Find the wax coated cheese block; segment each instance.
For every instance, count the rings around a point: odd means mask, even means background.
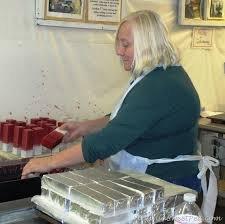
[[[6,123],[16,124],[17,121],[14,119],[6,119]]]
[[[16,126],[26,126],[26,122],[24,121],[17,121],[16,124]]]
[[[61,130],[58,128],[54,130],[47,135],[42,139],[41,144],[45,147],[49,149],[53,149],[56,146],[61,143],[64,136],[66,132],[66,131]]]
[[[4,124],[6,124],[6,122],[0,122],[0,141],[2,141],[3,137],[3,132]]]
[[[5,123],[4,125],[3,123],[3,143],[8,143],[6,144],[11,143],[13,142],[13,140],[14,124],[9,123]]]
[[[34,145],[40,145],[45,133],[44,130],[44,128],[40,127],[36,127],[31,129],[34,131]]]
[[[31,118],[30,123],[33,124],[38,124],[36,123],[42,120],[39,118]]]
[[[22,146],[23,150],[31,150],[33,147],[33,130],[31,129],[25,129],[23,130],[22,139]]]
[[[13,144],[13,146],[18,148],[22,146],[22,136],[23,130],[26,128],[23,126],[15,126],[14,129]]]

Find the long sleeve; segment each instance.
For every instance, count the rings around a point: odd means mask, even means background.
[[[181,142],[186,136],[194,134],[192,132],[196,125],[196,121],[199,115],[199,100],[193,87],[187,76],[183,76],[183,71],[179,66],[178,68],[167,71],[160,69],[153,71],[142,80],[129,92],[115,118],[109,122],[107,126],[98,132],[87,136],[83,139],[82,147],[84,159],[89,162],[93,162],[98,159],[104,159],[114,154],[123,149],[127,150],[129,153],[150,158],[158,158],[164,153],[170,154],[170,148],[174,146],[167,143],[170,136],[172,141],[180,136]],[[177,153],[171,150],[172,156]],[[159,144],[160,144],[164,151],[160,150]],[[168,149],[166,148],[168,144]]]

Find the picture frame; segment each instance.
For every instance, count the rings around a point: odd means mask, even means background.
[[[213,48],[213,44],[214,28],[212,27],[193,27],[192,36],[192,42],[191,46],[192,48],[205,49],[211,49]]]
[[[45,25],[52,26],[69,27],[97,29],[112,30],[116,30],[117,26],[121,20],[122,16],[122,4],[123,0],[103,0],[105,1],[99,0],[35,0],[36,15],[35,17],[37,25]]]
[[[180,25],[199,26],[225,26],[225,0],[179,0],[178,5],[178,22]]]
[[[65,0],[61,1],[55,0],[45,0],[44,17],[45,20],[55,20],[73,22],[84,21],[84,5],[85,1],[83,0]]]
[[[216,20],[225,20],[225,1],[221,0],[210,0],[208,5],[209,6],[207,12],[207,19]]]

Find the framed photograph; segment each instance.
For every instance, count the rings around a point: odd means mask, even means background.
[[[178,22],[180,25],[199,26],[225,26],[225,0],[179,0],[178,13]]]
[[[54,20],[69,21],[82,21],[84,18],[84,0],[45,0],[45,10],[44,19]]]
[[[210,0],[208,4],[208,6],[209,4],[208,11],[207,19],[222,20],[224,20],[225,18],[225,1],[221,0]]]
[[[58,26],[67,27],[88,28],[101,29],[112,30],[116,30],[118,24],[121,20],[122,16],[122,0],[35,0],[36,16],[36,21],[38,25]]]

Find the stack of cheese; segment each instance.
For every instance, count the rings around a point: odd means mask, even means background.
[[[38,118],[31,118],[30,122],[26,121],[19,121],[15,119],[7,119],[4,121],[0,121],[0,151],[2,151],[16,155],[18,157],[26,158],[47,153],[52,153],[52,149],[54,148],[54,152],[59,150],[64,147],[62,146],[55,148],[54,147],[60,143],[64,135],[57,132],[53,132],[64,123],[51,118],[45,117],[40,117]],[[49,140],[49,137],[47,138],[51,132],[58,134],[53,136],[56,138]],[[46,139],[48,140],[47,142],[48,144],[46,146]],[[51,148],[47,148],[50,144]],[[42,141],[45,143],[43,145]]]
[[[32,201],[36,204],[38,209],[63,223],[92,223],[90,224],[105,223],[109,224],[112,223],[155,223],[172,217],[172,212],[175,205],[179,202],[177,195],[165,199],[164,194],[164,189],[162,186],[138,179],[139,178],[134,178],[129,175],[117,172],[107,171],[101,168],[89,168],[82,170],[75,170],[63,173],[44,175],[42,178],[42,194],[32,198]],[[148,176],[150,179],[155,177]]]

